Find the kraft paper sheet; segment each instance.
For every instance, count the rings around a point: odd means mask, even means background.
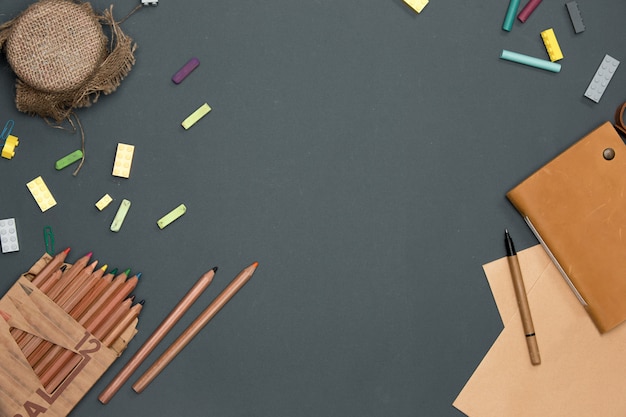
[[[623,417],[626,412],[626,326],[622,325],[605,334],[600,334],[588,315],[541,246],[537,245],[518,253],[542,360],[541,365],[533,366],[530,362],[506,256],[483,266],[504,325],[503,330],[453,403],[455,407],[470,417],[531,417],[582,416]]]

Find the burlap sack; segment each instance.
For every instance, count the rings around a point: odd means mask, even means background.
[[[88,106],[97,101],[100,93],[109,94],[115,90],[134,64],[134,51],[136,47],[132,40],[124,34],[112,16],[112,6],[101,15],[96,14],[89,3],[66,0],[42,0],[30,6],[16,18],[0,25],[0,48],[4,48],[8,62],[18,77],[16,88],[16,105],[19,111],[54,119],[57,123],[68,119],[73,109]],[[103,30],[103,25],[110,27],[110,51],[109,40]]]

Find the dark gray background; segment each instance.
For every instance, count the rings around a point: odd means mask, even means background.
[[[157,7],[143,8],[121,26],[137,42],[136,65],[117,92],[78,112],[86,133],[87,161],[77,177],[71,175],[73,168],[55,172],[54,161],[79,147],[79,136],[48,127],[41,119],[20,113],[14,107],[14,76],[3,55],[0,59],[0,127],[13,118],[20,142],[13,160],[0,159],[0,218],[16,217],[21,251],[0,255],[1,293],[44,252],[43,226],[53,227],[57,251],[71,245],[71,262],[90,250],[101,263],[144,273],[135,295],[146,301],[137,336],[126,351],[75,409],[74,416],[407,416],[461,416],[451,404],[503,327],[481,266],[504,255],[503,230],[508,227],[519,250],[538,243],[504,195],[509,189],[608,118],[625,98],[626,68],[618,69],[599,105],[582,96],[606,52],[626,64],[626,1],[578,1],[587,30],[575,36],[563,1],[544,1],[525,24],[516,23],[510,34],[501,29],[508,1],[433,0],[419,16],[400,0],[161,1]],[[138,372],[106,407],[97,402],[98,394],[200,275],[217,264],[220,268],[214,283],[168,337],[169,344],[242,268],[255,261],[261,263],[252,280],[140,396],[129,389]],[[553,27],[565,55],[558,75],[498,59],[503,48],[547,59],[540,32]],[[137,146],[130,179],[113,178],[111,170],[118,141]],[[24,184],[41,174],[59,204],[43,214]],[[214,110],[188,131],[181,128],[180,122],[205,101]],[[182,202],[189,213],[162,231],[157,228],[156,220]],[[181,85],[172,84],[170,77],[193,55],[202,63]],[[133,203],[120,233],[108,229],[122,197]],[[1,1],[0,22],[13,18],[32,1]],[[121,20],[139,1],[115,1],[114,15]],[[101,213],[93,205],[106,192],[116,200]],[[165,347],[164,343],[141,368],[143,372]],[[91,3],[101,12],[111,2],[98,0]]]

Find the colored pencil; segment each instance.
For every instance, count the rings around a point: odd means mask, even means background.
[[[94,334],[106,319],[118,306],[124,300],[129,296],[138,283],[138,277],[135,275],[127,280],[107,299],[105,304],[91,316],[85,315],[79,320],[79,324],[83,325],[88,332]],[[72,370],[81,359],[75,356],[74,352],[60,349],[55,355],[51,355],[46,366],[41,368],[42,370],[40,377],[42,384],[48,392],[51,392],[57,387],[52,383],[60,378],[59,377],[64,375],[66,369]]]
[[[139,315],[145,303],[144,299],[134,305],[128,312],[126,316],[121,319],[109,333],[102,339],[102,343],[104,346],[111,347],[114,343]]]
[[[258,262],[256,262],[241,271],[231,282],[214,300],[186,329],[155,362],[137,381],[132,387],[137,393],[142,392],[158,375],[184,348],[222,308],[245,284],[252,276],[258,266]]]
[[[68,247],[63,251],[54,256],[34,278],[31,282],[36,286],[39,287],[41,283],[45,281],[53,272],[60,268],[63,264],[67,256],[71,249]]]
[[[195,301],[211,283],[217,270],[217,266],[201,276],[198,280],[144,343],[124,367],[102,392],[98,398],[104,404],[108,403],[115,394],[141,364],[145,359],[168,333]]]

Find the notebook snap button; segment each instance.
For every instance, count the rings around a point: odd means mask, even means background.
[[[615,152],[613,148],[606,148],[603,152],[603,157],[607,160],[612,160],[615,156]]]

